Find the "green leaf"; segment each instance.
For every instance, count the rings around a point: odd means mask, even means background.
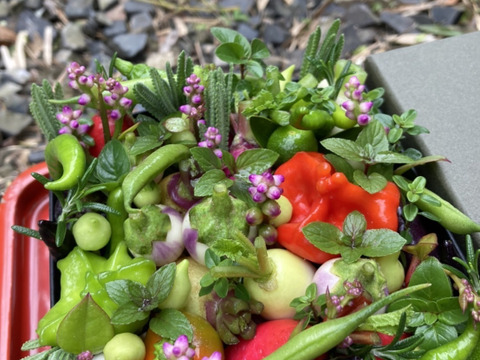
[[[136,138],[135,142],[132,146],[128,151],[131,156],[136,156],[147,152],[148,151],[153,150],[159,147],[163,144],[163,141],[160,141],[157,136],[153,135],[147,135],[145,136],[140,136]]]
[[[108,341],[114,336],[114,330],[109,318],[105,311],[96,304],[90,294],[87,294],[65,317],[58,326],[57,335],[57,343],[65,351],[75,354],[88,350],[94,353],[100,352]]]
[[[339,156],[348,160],[357,161],[363,161],[363,148],[352,140],[336,138],[328,138],[321,141],[321,145],[335,154]]]
[[[261,116],[252,116],[248,118],[249,124],[256,141],[264,148],[267,146],[268,140],[274,130],[278,127],[271,119]]]
[[[150,311],[144,311],[137,305],[132,302],[128,302],[121,305],[116,309],[111,318],[111,323],[114,325],[125,325],[133,323],[133,322],[142,321],[148,318],[150,314]]]
[[[11,229],[16,232],[39,240],[42,240],[41,236],[39,232],[39,231],[34,230],[26,227],[17,225],[13,225],[12,227],[11,225]]]
[[[216,27],[212,27],[211,30],[212,35],[221,43],[235,43],[241,46],[243,50],[244,56],[248,58],[251,54],[251,48],[250,44],[245,36],[234,30],[227,28]]]
[[[219,256],[225,256],[234,261],[238,261],[236,260],[243,257],[255,257],[255,253],[253,252],[251,247],[247,247],[244,242],[240,241],[236,239],[220,239],[215,241],[210,248]]]
[[[258,62],[260,61],[252,60],[248,60],[246,63],[247,67],[247,71],[251,72],[254,75],[258,77],[262,77],[264,72],[263,69],[262,63]]]
[[[193,157],[198,163],[202,170],[206,172],[206,171],[214,169],[221,169],[221,161],[215,154],[211,149],[200,147],[195,147],[190,149],[190,151]]]
[[[234,64],[241,64],[245,62],[245,55],[244,48],[240,44],[232,43],[223,43],[217,47],[215,53],[218,58],[223,61],[227,63]]]
[[[56,118],[56,109],[54,105],[49,102],[49,98],[46,92],[46,86],[42,87],[36,84],[32,84],[31,91],[32,100],[29,106],[29,108],[37,124],[45,136],[47,141],[49,141],[56,137],[61,127],[61,123]]]
[[[96,178],[105,183],[121,181],[122,177],[130,171],[130,162],[127,154],[121,142],[115,139],[113,139],[106,144],[98,157],[98,162],[95,171]]]
[[[426,260],[422,261],[413,274],[410,281],[409,286],[425,283],[431,283],[431,286],[414,293],[410,296],[430,300],[438,300],[452,296],[452,288],[448,277],[445,273],[440,262],[435,257],[428,257]]]
[[[149,279],[147,284],[147,288],[153,296],[157,299],[158,303],[163,302],[168,296],[172,288],[175,279],[176,265],[175,263],[170,263],[159,268]]]
[[[187,120],[185,118],[179,117],[173,117],[169,118],[163,122],[164,127],[169,131],[175,133],[181,132],[189,129],[189,125]]]
[[[380,174],[375,172],[367,175],[362,171],[356,169],[353,174],[353,178],[356,183],[365,190],[369,193],[372,194],[376,193],[382,190],[386,186],[388,182],[386,178]]]
[[[270,56],[270,52],[264,42],[258,39],[253,39],[251,45],[251,53],[252,51],[251,57],[254,59],[262,59],[267,58]]]
[[[350,182],[353,182],[353,174],[354,170],[352,166],[348,161],[337,155],[333,154],[326,154],[325,157],[328,162],[333,166],[336,172],[340,172],[344,173],[347,178]]]
[[[412,221],[414,220],[418,213],[418,208],[416,205],[412,204],[408,204],[403,207],[403,213],[406,220],[411,222]]]
[[[371,257],[377,257],[389,255],[401,250],[406,243],[406,239],[404,238],[396,232],[388,229],[371,229],[373,230],[368,230],[364,233],[361,245],[362,251],[364,256]]]
[[[345,219],[343,226],[343,234],[348,237],[353,238],[361,238],[364,233],[366,229],[367,225],[366,219],[363,214],[358,211],[354,211],[349,213]]]
[[[131,301],[131,295],[129,292],[129,287],[130,289],[129,283],[132,280],[115,280],[107,283],[105,285],[106,290],[109,296],[116,304],[121,305]]]
[[[274,151],[267,149],[256,148],[258,149],[249,149],[245,151],[239,155],[236,162],[237,172],[243,176],[251,174],[260,174],[272,167],[277,160],[279,155]]]
[[[186,335],[191,343],[193,336],[193,329],[190,323],[184,314],[177,310],[173,309],[164,309],[158,314],[150,320],[150,329],[163,338],[172,341],[176,340],[180,335]]]
[[[429,156],[423,157],[408,164],[403,165],[397,168],[394,172],[395,175],[400,175],[413,168],[413,167],[422,165],[433,162],[444,161],[448,161],[447,157],[436,155],[431,155],[433,156]]]
[[[356,143],[362,147],[364,147],[369,143],[373,148],[376,153],[389,150],[389,144],[385,130],[379,121],[372,121],[362,130],[357,138]]]
[[[419,346],[421,349],[428,350],[437,348],[444,344],[448,343],[452,341],[458,337],[458,332],[454,326],[447,325],[440,322],[436,322],[432,325],[427,325],[416,328],[415,334],[422,334],[424,339]]]
[[[389,163],[405,163],[407,164],[413,162],[414,160],[407,156],[399,153],[388,151],[384,151],[376,154],[375,159],[376,162]]]
[[[194,196],[200,197],[209,196],[213,194],[213,188],[215,184],[222,183],[228,188],[232,186],[234,182],[230,179],[226,177],[224,171],[217,169],[209,170],[203,174],[195,185],[194,190]]]
[[[214,285],[214,289],[217,294],[220,298],[224,298],[227,296],[229,289],[229,283],[227,278],[221,278],[217,280]]]
[[[342,258],[347,264],[351,264],[360,259],[363,253],[363,249],[356,247],[343,246],[340,251],[340,254]]]
[[[321,250],[331,254],[339,254],[341,250],[344,246],[342,240],[341,242],[342,233],[337,227],[331,224],[322,222],[313,222],[302,228],[302,232],[310,243]]]

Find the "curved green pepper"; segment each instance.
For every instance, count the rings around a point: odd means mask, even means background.
[[[439,347],[428,351],[419,360],[461,360],[472,359],[471,355],[476,349],[479,344],[480,334],[480,328],[475,329],[472,321],[470,321],[466,329],[458,338]]]
[[[54,180],[43,185],[47,190],[54,191],[64,191],[73,188],[79,181],[85,172],[86,168],[86,157],[84,149],[76,137],[70,134],[61,134],[48,143],[45,150],[45,158],[49,173]]]
[[[137,211],[131,205],[133,200],[143,187],[144,187],[170,166],[180,161],[185,159],[190,155],[189,148],[184,145],[178,144],[168,144],[161,147],[152,153],[126,176],[122,184],[122,188],[124,197],[124,206],[127,212],[131,213]]]

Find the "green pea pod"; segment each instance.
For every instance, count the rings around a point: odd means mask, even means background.
[[[437,200],[440,204],[440,206],[436,206],[433,204],[424,200],[421,195],[419,200],[415,202],[419,209],[431,213],[439,219],[439,223],[446,229],[456,234],[465,235],[480,231],[480,224],[474,221],[450,203],[428,189],[424,189],[423,194],[431,197]]]
[[[384,307],[399,299],[412,293],[430,286],[430,284],[421,284],[400,290],[389,295],[352,314],[317,324],[302,331],[293,337],[285,344],[264,359],[267,360],[285,360],[289,359],[304,360],[310,360],[322,355],[339,344],[351,333],[369,317]]]
[[[86,169],[86,157],[84,149],[76,137],[70,134],[63,134],[56,137],[47,144],[45,151],[45,159],[50,175],[54,180],[45,184],[45,189],[52,191],[64,191],[73,188],[79,181],[84,174]]]
[[[464,332],[456,339],[441,346],[427,352],[418,360],[471,360],[473,353],[477,351],[476,349],[479,345],[480,333],[480,328],[475,329],[472,321],[470,321]]]
[[[186,159],[190,155],[189,148],[180,144],[168,144],[161,147],[152,153],[127,175],[122,183],[122,187],[124,198],[124,205],[127,212],[129,213],[139,211],[131,207],[132,201],[142,188],[155,179],[160,174],[170,166],[182,160]]]

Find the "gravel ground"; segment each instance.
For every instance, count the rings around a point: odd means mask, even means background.
[[[66,64],[74,60],[93,69],[95,65],[94,58],[106,65],[115,51],[124,58],[162,68],[167,61],[173,64],[179,52],[185,50],[199,64],[218,63],[213,54],[215,44],[209,30],[213,26],[222,26],[236,29],[249,39],[257,37],[265,41],[272,53],[270,63],[280,66],[300,62],[309,33],[317,26],[327,29],[334,19],[340,18],[345,39],[344,57],[360,65],[371,54],[480,30],[479,1],[443,0],[428,1],[416,0],[339,1],[325,0],[178,0],[174,2],[164,0],[146,1],[110,0],[0,0],[0,200],[6,188],[19,173],[35,163],[43,160],[44,140],[28,112],[29,90],[32,83],[39,83],[45,78],[51,82],[64,81]]]

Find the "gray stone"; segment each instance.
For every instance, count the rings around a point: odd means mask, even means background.
[[[152,5],[147,3],[134,1],[127,1],[124,5],[124,11],[130,16],[134,14],[142,12],[146,12],[152,14],[152,16],[155,12],[155,7]]]
[[[245,14],[247,14],[251,11],[253,6],[255,2],[254,0],[221,0],[218,5],[223,8],[233,8],[238,7],[239,11]]]
[[[8,2],[5,0],[0,0],[0,19],[3,19],[7,18],[10,12],[10,8]]]
[[[264,29],[262,38],[265,43],[270,43],[274,45],[278,45],[283,43],[287,38],[288,37],[288,33],[286,29],[278,25],[274,24],[267,24]]]
[[[46,27],[51,26],[51,23],[48,21],[35,15],[34,11],[28,10],[24,10],[19,14],[16,25],[16,31],[18,32],[23,30],[27,31],[31,40],[33,40],[36,36],[40,36],[43,40],[44,32]],[[56,38],[57,33],[55,29],[53,29],[53,37]]]
[[[125,34],[127,31],[127,27],[125,21],[117,20],[118,21],[113,21],[112,25],[108,27],[107,27],[103,30],[103,34],[108,38],[110,38],[121,34]]]
[[[480,91],[480,69],[474,59],[480,58],[480,31],[463,35],[373,55],[366,60],[365,67],[369,75],[369,88],[380,87],[385,88],[385,112],[392,114],[400,114],[409,109],[415,109],[418,114],[416,123],[429,129],[430,133],[410,139],[406,146],[412,145],[421,150],[424,156],[431,155],[442,155],[448,158],[450,162],[440,162],[417,167],[418,173],[427,177],[427,187],[445,198],[477,222],[480,222],[480,168],[478,159],[480,154],[480,133],[478,103],[478,95]],[[476,233],[472,236],[480,247],[480,233]],[[463,235],[457,238],[463,243]]]
[[[93,0],[84,0],[80,1],[76,0],[69,0],[65,7],[65,15],[71,20],[83,19],[88,18],[93,11]]]
[[[407,33],[415,31],[415,23],[412,19],[399,14],[383,11],[380,15],[380,20],[384,22],[385,24],[396,32],[400,34]]]
[[[24,3],[26,8],[34,10],[38,10],[42,5],[43,4],[43,0],[26,0]]]
[[[364,27],[377,25],[380,23],[380,19],[370,10],[370,7],[365,4],[361,3],[355,3],[349,7],[346,13],[346,18],[345,22],[351,25],[360,27]]]
[[[150,14],[146,12],[141,12],[133,15],[130,19],[129,24],[130,32],[134,33],[138,33],[147,32],[153,28],[153,20]]]
[[[13,112],[9,110],[0,108],[0,131],[10,136],[15,136],[21,133],[26,127],[32,123],[32,118],[29,114]]]
[[[107,11],[109,10],[118,4],[118,0],[97,0],[97,6],[99,11]]]
[[[456,24],[463,13],[463,11],[459,9],[452,7],[448,7],[436,6],[431,9],[431,16],[433,20],[437,23],[444,25],[452,25]]]
[[[259,34],[259,32],[251,27],[250,25],[244,23],[240,23],[237,29],[238,32],[244,36],[250,41],[254,39],[254,38],[258,38]]]
[[[135,57],[141,53],[145,48],[147,44],[148,37],[146,33],[138,34],[131,34],[130,33],[116,36],[113,38],[112,43],[119,56],[126,59],[131,59]]]
[[[72,22],[66,24],[61,33],[62,43],[64,47],[70,49],[74,51],[80,51],[86,49],[87,45],[86,38],[82,30],[82,26],[77,23],[70,23]]]

